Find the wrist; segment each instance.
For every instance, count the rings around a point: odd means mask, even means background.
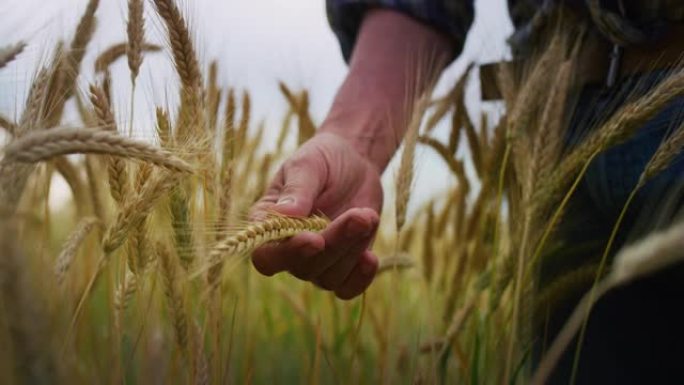
[[[435,80],[452,54],[453,48],[447,37],[433,28],[399,12],[385,9],[373,9],[366,13],[350,63],[349,72],[336,96],[329,114],[322,126],[322,131],[333,133],[344,138],[363,156],[382,172],[393,155],[403,136],[412,113],[412,108],[416,97],[426,91]]]
[[[362,106],[339,109],[333,108],[319,130],[320,134],[331,134],[342,139],[360,155],[376,168],[379,173],[383,172],[396,150],[400,139],[396,137],[395,131],[387,126],[387,119]]]

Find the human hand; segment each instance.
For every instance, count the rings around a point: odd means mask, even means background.
[[[288,271],[297,278],[312,282],[323,289],[333,291],[340,299],[351,299],[362,293],[372,282],[378,267],[378,260],[369,249],[379,222],[379,214],[382,204],[382,191],[378,169],[352,147],[347,140],[333,133],[323,132],[315,136],[301,147],[279,170],[263,197],[253,207],[251,217],[258,218],[272,211],[291,216],[306,216],[321,213],[333,220],[321,234],[307,232],[295,236],[281,243],[263,246],[254,252],[252,260],[256,269],[264,275],[270,276],[283,271]]]

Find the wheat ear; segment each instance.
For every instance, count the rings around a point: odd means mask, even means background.
[[[186,22],[177,6],[173,0],[153,0],[157,10],[166,25],[175,66],[181,82],[181,103],[177,136],[186,140],[190,127],[196,122],[199,127],[203,124],[197,120],[202,118],[201,106],[202,102],[202,89],[203,81],[197,56]]]
[[[80,245],[87,236],[100,222],[97,218],[87,217],[82,219],[70,235],[64,244],[61,251],[56,260],[54,271],[58,284],[62,283],[71,265]]]
[[[0,47],[0,69],[4,67],[9,63],[15,59],[26,47],[26,43],[22,42],[17,43],[4,47]]]
[[[160,262],[161,271],[172,324],[174,329],[177,344],[187,359],[189,353],[188,346],[188,321],[184,303],[178,284],[178,270],[170,253],[162,244],[157,244],[157,250],[158,258]]]
[[[139,283],[137,275],[127,270],[123,279],[116,290],[114,297],[114,305],[117,312],[118,313],[115,319],[119,322],[122,314],[126,310],[138,288]],[[116,327],[120,330],[120,326]]]
[[[143,12],[144,8],[142,0],[129,0],[128,5],[128,10],[127,37],[128,37],[126,50],[128,65],[131,72],[131,80],[134,85],[138,75],[140,67],[142,63],[142,55],[144,36],[144,19]]]
[[[67,54],[63,54],[59,51],[56,61],[57,66],[53,72],[50,84],[50,90],[47,95],[48,99],[46,103],[47,106],[45,118],[48,126],[53,126],[58,124],[61,119],[66,101],[71,97],[76,85],[76,81],[85,53],[86,49],[94,34],[96,25],[96,19],[95,14],[99,6],[99,0],[90,0],[77,26],[75,34],[72,40]]]
[[[122,57],[127,56],[128,50],[128,42],[121,42],[123,43],[118,43],[111,46],[102,52],[96,59],[94,66],[95,72],[106,72],[112,64]],[[140,43],[141,56],[143,52],[157,52],[161,51],[162,47],[156,44],[144,43]],[[140,60],[142,61],[142,56]]]
[[[411,186],[413,182],[414,172],[414,162],[416,146],[418,141],[420,125],[429,101],[427,94],[418,99],[416,106],[411,116],[406,134],[404,149],[401,156],[400,165],[396,180],[396,194],[395,205],[396,227],[397,232],[399,234],[405,223],[406,219],[407,208],[410,196]]]
[[[243,229],[234,234],[228,236],[216,244],[212,249],[209,256],[211,267],[209,273],[209,282],[214,284],[220,273],[224,256],[237,255],[245,255],[250,253],[257,248],[267,243],[277,241],[283,240],[303,232],[319,232],[325,229],[329,223],[329,220],[323,217],[315,216],[307,218],[282,216],[283,215],[272,214],[263,221],[253,222],[248,225]]]
[[[123,159],[115,157],[107,157],[107,169],[109,178],[110,190],[113,199],[120,205],[123,201],[130,189],[128,178],[128,174],[125,161]],[[118,131],[114,117],[109,104],[109,99],[106,92],[101,88],[91,85],[90,88],[90,98],[95,110],[98,121],[103,128],[107,131],[114,132]]]
[[[174,174],[164,173],[156,173],[144,186],[140,193],[132,199],[128,199],[125,205],[121,208],[117,217],[113,224],[108,228],[103,241],[103,247],[106,254],[110,254],[122,245],[131,229],[135,228],[142,223],[152,210],[157,202],[163,195],[174,187],[177,182],[177,178]]]
[[[684,94],[684,70],[678,70],[660,83],[652,90],[642,97],[625,105],[564,159],[552,175],[547,186],[539,191],[538,199],[545,201],[553,199],[561,194],[589,158],[609,147],[617,144],[627,139],[639,128],[663,109],[673,99]]]
[[[155,6],[159,14],[165,23],[168,33],[172,50],[173,59],[182,84],[185,89],[199,89],[202,85],[202,80],[200,69],[192,40],[185,21],[179,9],[173,0],[153,0]]]
[[[680,154],[684,145],[684,122],[672,133],[668,136],[658,148],[648,163],[641,175],[636,188],[641,188],[647,181],[667,168],[670,163]]]
[[[5,160],[10,161],[28,163],[34,163],[51,159],[58,156],[72,154],[105,154],[119,157],[132,158],[151,163],[175,172],[193,173],[193,167],[166,151],[152,146],[146,143],[123,137],[114,132],[104,131],[96,131],[66,127],[62,127],[44,131],[36,132],[26,136],[10,144],[5,150]],[[121,180],[117,176],[116,181]]]

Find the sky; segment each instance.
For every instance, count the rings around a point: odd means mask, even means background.
[[[203,64],[215,59],[220,63],[219,82],[223,85],[249,89],[252,96],[255,116],[264,119],[274,136],[286,107],[276,82],[281,79],[296,89],[305,87],[310,93],[312,115],[317,123],[322,121],[347,71],[336,40],[326,22],[324,0],[185,0],[180,3],[189,21]],[[0,71],[0,112],[12,117],[18,114],[28,86],[40,63],[45,62],[57,40],[69,39],[88,0],[0,0],[0,47],[22,39],[30,44],[16,62]],[[468,63],[487,63],[507,56],[505,38],[513,31],[507,15],[506,0],[476,0],[476,18],[461,56],[444,73],[436,91],[438,95],[445,92],[461,74]],[[135,97],[135,136],[145,136],[152,124],[155,105],[166,103],[175,98],[176,77],[171,66],[168,52],[146,56]],[[95,78],[91,70],[95,52],[102,51],[112,44],[125,41],[126,0],[101,0],[98,16],[98,29],[83,65],[84,73],[78,87],[85,89]],[[449,172],[437,157],[428,150],[423,149],[418,151],[417,178],[414,184],[414,206],[449,187],[454,182]],[[119,118],[127,116],[130,104],[130,87],[125,59],[113,66],[113,75],[121,84],[114,84],[114,102]],[[146,32],[149,41],[164,44],[162,23],[152,12],[151,4],[146,1]],[[478,83],[474,77],[468,90],[467,104],[476,120],[482,107],[488,111],[499,111],[501,106],[478,102]],[[444,138],[449,134],[445,124],[437,128],[435,135]],[[395,165],[393,163],[385,174],[385,183],[391,182]]]

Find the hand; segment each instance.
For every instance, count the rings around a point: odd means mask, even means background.
[[[257,270],[268,276],[285,271],[335,293],[339,298],[350,299],[362,293],[372,281],[377,270],[378,260],[368,249],[377,229],[382,201],[380,174],[392,157],[404,133],[413,100],[431,85],[454,52],[449,38],[435,29],[398,12],[384,9],[372,9],[365,15],[350,63],[349,73],[337,94],[330,111],[318,134],[305,144],[283,165],[264,196],[254,207],[252,217],[257,218],[270,211],[299,216],[321,213],[334,220],[322,234],[304,233],[276,245],[266,245],[255,252],[252,261]]]
[[[302,233],[278,244],[264,246],[254,252],[252,261],[256,269],[264,275],[270,276],[286,270],[299,279],[310,281],[323,289],[333,291],[340,299],[350,299],[359,295],[371,284],[377,270],[378,261],[369,248],[378,226],[383,197],[378,169],[352,147],[347,140],[333,133],[324,132],[318,134],[305,144],[281,167],[265,194],[252,210],[252,218],[258,218],[271,211],[294,216],[306,216],[321,213],[333,220],[323,233]]]

